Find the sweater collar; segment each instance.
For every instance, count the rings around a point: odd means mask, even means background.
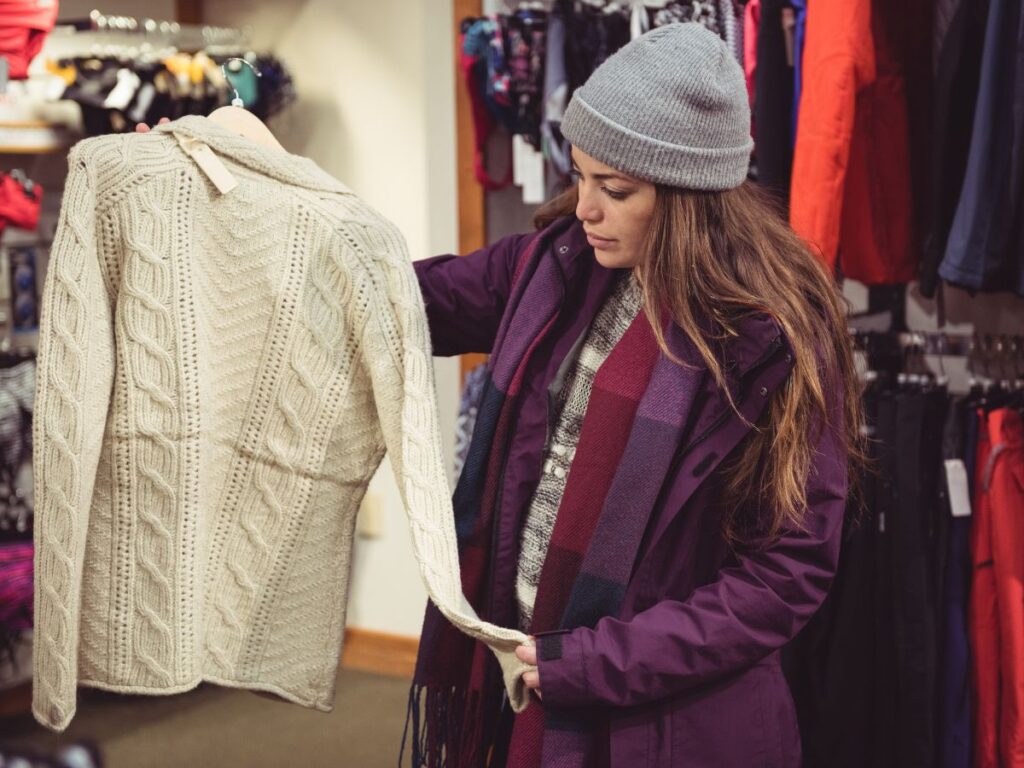
[[[349,188],[322,169],[310,159],[281,150],[265,147],[243,137],[205,117],[190,115],[153,128],[157,132],[186,136],[204,142],[216,153],[228,157],[246,167],[282,182],[318,191],[346,194],[353,194]]]

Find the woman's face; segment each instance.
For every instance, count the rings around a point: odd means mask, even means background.
[[[578,179],[579,201],[576,208],[576,216],[583,224],[597,261],[606,268],[632,268],[641,260],[644,240],[653,217],[656,197],[656,185],[626,175],[600,162],[574,147],[572,151],[574,173]]]

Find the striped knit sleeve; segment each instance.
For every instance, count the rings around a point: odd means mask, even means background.
[[[113,369],[112,311],[98,260],[94,222],[96,195],[91,174],[79,145],[69,154],[69,172],[42,299],[34,425],[35,530],[35,600],[33,713],[38,721],[51,729],[64,730],[75,712],[80,591],[87,525],[111,389]]]
[[[391,225],[383,225],[379,231],[367,232],[367,239],[376,240],[374,251],[388,255],[376,262],[383,271],[383,295],[374,298],[378,309],[365,331],[364,349],[387,451],[408,517],[415,554],[429,598],[452,624],[468,635],[487,644],[497,656],[513,706],[519,712],[529,700],[519,677],[526,667],[515,657],[515,647],[528,641],[524,633],[483,622],[463,594],[451,496],[444,464],[428,325],[422,297],[403,237]]]

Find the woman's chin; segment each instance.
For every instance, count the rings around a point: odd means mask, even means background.
[[[595,247],[594,252],[596,261],[603,267],[610,269],[619,269],[630,268],[635,265],[635,260],[629,258],[615,250],[599,249]]]

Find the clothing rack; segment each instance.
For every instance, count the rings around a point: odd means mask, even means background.
[[[940,332],[892,332],[851,329],[850,334],[855,349],[865,354],[869,371],[901,375],[913,373],[932,375],[924,361],[926,355],[937,356],[941,360],[948,357],[966,358],[970,386],[999,384],[1004,387],[1019,388],[1024,380],[1024,336],[1017,334],[1001,334],[985,333],[959,334]],[[946,379],[944,368],[941,378]]]

